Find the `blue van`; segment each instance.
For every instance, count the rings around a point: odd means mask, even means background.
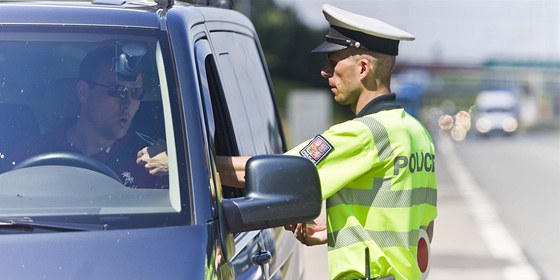
[[[95,0],[91,2],[0,2],[0,260],[3,279],[302,279],[301,245],[283,225],[307,221],[319,215],[321,207],[320,186],[315,166],[303,158],[279,155],[285,151],[285,142],[268,72],[254,27],[244,15],[228,9],[158,1]],[[94,153],[80,153],[81,142],[75,140],[80,121],[98,118],[110,119],[109,105],[98,105],[92,111],[88,97],[126,103],[112,125],[140,144],[130,144],[119,138]],[[216,156],[255,155],[247,164],[246,189],[221,184]],[[84,73],[94,68],[82,66],[86,56],[99,48],[109,49],[112,56],[110,69],[115,76],[110,82],[84,78]],[[167,172],[136,175],[147,170],[133,164],[141,148],[160,147],[165,142],[165,149],[157,151],[167,155]],[[80,140],[90,141],[109,136],[100,133]],[[91,131],[111,131],[101,126],[90,125]]]

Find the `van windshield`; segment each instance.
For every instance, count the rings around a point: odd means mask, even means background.
[[[72,27],[31,29],[1,27],[0,35],[0,218],[11,217],[49,218],[58,217],[126,217],[145,214],[183,214],[177,180],[168,172],[150,173],[143,164],[137,162],[137,157],[142,150],[152,156],[166,152],[169,137],[173,137],[171,123],[164,121],[169,113],[168,90],[160,82],[165,76],[159,38],[153,31],[125,30],[106,28],[89,29]],[[159,222],[149,222],[155,227]]]

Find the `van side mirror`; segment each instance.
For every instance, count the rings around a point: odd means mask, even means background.
[[[230,232],[240,232],[281,226],[308,221],[314,219],[320,214],[322,201],[319,176],[315,165],[308,160],[299,156],[276,155],[263,155],[253,157],[246,163],[246,195],[240,198],[224,199],[222,205]]]

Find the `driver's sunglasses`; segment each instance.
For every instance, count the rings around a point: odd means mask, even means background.
[[[107,91],[110,96],[119,98],[124,99],[128,95],[130,95],[131,99],[136,100],[141,100],[143,97],[144,91],[143,93],[143,88],[131,88],[127,86],[118,84],[113,86],[109,86],[97,83],[97,82],[87,80],[83,80],[89,84],[91,84],[102,87],[107,89],[109,91]]]

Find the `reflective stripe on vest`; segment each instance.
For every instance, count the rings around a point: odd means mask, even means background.
[[[380,231],[373,231],[367,230],[359,226],[350,227],[344,228],[336,232],[330,233],[328,235],[328,250],[333,250],[345,247],[350,246],[356,243],[361,243],[370,241],[374,241],[381,248],[398,246],[407,248],[412,246],[416,246],[418,241],[419,230],[415,229],[408,232]],[[335,240],[337,244],[332,244],[330,240]]]
[[[437,193],[436,189],[425,187],[421,187],[410,190],[390,190],[391,183],[389,179],[385,180],[380,178],[374,178],[373,189],[365,189],[345,188],[340,190],[328,199],[326,205],[327,209],[333,207],[343,204],[350,205],[357,205],[371,207],[387,208],[406,207],[423,204],[428,204],[433,206],[437,206]]]
[[[373,118],[363,117],[355,120],[363,123],[369,128],[373,136],[376,147],[378,151],[378,155],[380,160],[385,160],[392,157],[393,151],[390,142],[387,130],[385,128],[380,122]]]

